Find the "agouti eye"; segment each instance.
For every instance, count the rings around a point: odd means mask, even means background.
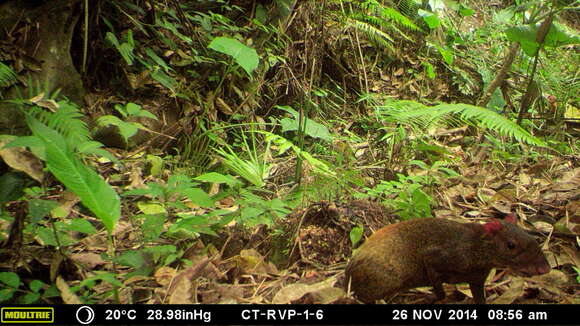
[[[513,242],[512,241],[508,241],[507,244],[507,248],[511,250],[512,250],[516,248],[516,244]]]

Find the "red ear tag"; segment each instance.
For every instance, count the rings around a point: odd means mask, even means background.
[[[514,213],[510,213],[504,217],[504,221],[511,224],[517,224],[517,219]]]
[[[488,222],[483,225],[484,231],[487,234],[493,235],[502,229],[502,225],[500,221],[496,219],[494,219],[489,222]]]

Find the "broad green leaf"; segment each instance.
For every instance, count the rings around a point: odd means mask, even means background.
[[[144,202],[139,202],[138,201],[137,206],[142,213],[147,214],[167,214],[167,212],[164,206],[160,204],[156,203]]]
[[[14,172],[7,172],[0,176],[0,204],[19,199],[24,193],[23,190],[25,186],[25,177],[21,174]]]
[[[16,291],[16,289],[12,288],[5,288],[0,290],[0,302],[2,302],[10,300],[13,296]]]
[[[47,168],[55,177],[78,196],[83,204],[89,209],[103,222],[109,233],[113,231],[114,227],[120,216],[120,199],[116,192],[94,171],[86,166],[68,149],[64,138],[57,132],[35,119],[30,117],[28,120],[28,124],[34,135],[40,138],[45,144]]]
[[[446,47],[444,47],[436,45],[436,47],[446,63],[449,65],[452,65],[454,60],[454,55],[453,50]]]
[[[24,295],[19,301],[24,304],[31,304],[37,302],[40,298],[40,293],[28,293]]]
[[[202,190],[198,188],[191,188],[189,189],[185,189],[180,192],[183,194],[190,200],[194,203],[203,207],[210,207],[214,206],[214,202],[208,194]]]
[[[332,136],[328,130],[326,126],[308,118],[306,118],[305,121],[306,125],[304,130],[305,134],[311,137],[316,138],[322,139],[328,141],[332,141]],[[288,106],[277,106],[277,108],[287,112],[291,114],[294,119],[283,118],[280,122],[282,126],[282,132],[291,131],[298,131],[299,127],[299,119],[300,117],[298,112]]]
[[[362,238],[363,233],[364,229],[360,226],[356,226],[352,228],[349,234],[349,237],[352,245],[355,246]]]
[[[524,52],[529,56],[534,56],[539,45],[536,41],[538,29],[540,25],[539,23],[535,25],[523,25],[512,27],[506,30],[506,34],[509,40],[511,41],[520,43]],[[554,23],[547,34],[544,43],[544,47],[556,47],[580,43],[580,36],[568,31],[560,24]]]
[[[123,253],[114,259],[115,262],[122,265],[127,266],[129,266],[137,269],[145,265],[146,263],[145,259],[142,252],[137,250],[130,250]]]
[[[167,219],[166,214],[156,214],[152,215],[146,214],[145,219],[141,227],[144,237],[144,241],[153,241],[158,240],[159,236],[160,236],[164,229],[164,224]]]
[[[473,9],[462,4],[461,3],[459,11],[460,15],[465,17],[470,16],[471,16],[476,12]]]
[[[117,126],[119,128],[119,132],[126,142],[130,137],[131,137],[137,133],[139,129],[138,124],[130,122],[126,122],[122,120],[115,116],[110,115],[106,115],[98,118],[98,124],[102,126],[106,126],[111,125]]]
[[[160,176],[163,171],[164,161],[161,157],[154,155],[150,155],[150,154],[146,156],[148,162],[151,164],[150,173],[153,176]]]
[[[58,202],[54,201],[39,199],[31,199],[28,203],[29,216],[30,216],[32,222],[36,223],[45,217],[49,215],[52,210],[59,206]]]
[[[95,227],[88,221],[83,219],[73,219],[69,225],[67,227],[69,230],[78,232],[90,235],[97,233],[97,231]]]
[[[210,172],[199,176],[193,179],[199,181],[213,183],[224,183],[230,186],[234,186],[242,183],[231,175],[225,175],[218,173],[214,172]]]
[[[418,9],[418,15],[421,16],[430,29],[434,29],[440,26],[441,22],[436,13],[429,12],[422,9]]]
[[[235,39],[227,37],[216,37],[208,46],[209,48],[225,54],[231,56],[236,62],[239,65],[246,71],[249,76],[251,76],[253,71],[258,67],[259,61],[259,57],[256,50],[247,46]]]
[[[46,285],[45,283],[39,280],[32,280],[29,285],[29,288],[34,292],[39,292],[42,288],[42,287]]]
[[[0,272],[0,282],[4,283],[10,287],[17,289],[20,285],[20,278],[16,273],[10,272]]]

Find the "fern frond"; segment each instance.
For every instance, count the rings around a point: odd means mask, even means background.
[[[386,33],[379,29],[365,22],[354,19],[348,19],[347,24],[350,26],[355,28],[365,34],[365,35],[370,41],[374,42],[379,45],[390,50],[390,51],[394,51],[392,43],[394,42],[390,36]]]
[[[54,129],[63,135],[73,149],[91,139],[90,132],[86,123],[81,119],[85,116],[80,111],[76,105],[64,100],[58,102],[59,109],[54,112],[50,112],[36,106],[31,107],[29,113],[34,117],[51,128]]]
[[[16,74],[14,72],[10,67],[1,62],[0,63],[0,87],[7,87],[17,82]]]
[[[395,9],[390,7],[384,7],[381,12],[381,16],[388,19],[395,24],[402,26],[410,30],[415,31],[421,31],[421,28],[415,24],[412,20],[405,16]]]
[[[519,125],[497,113],[488,109],[467,104],[441,104],[431,107],[425,106],[419,103],[412,101],[398,101],[389,104],[378,110],[382,117],[392,121],[409,124],[424,130],[434,124],[452,121],[461,121],[476,126],[482,126],[492,130],[504,136],[512,137],[518,141],[539,146],[546,146],[543,141],[533,136]]]

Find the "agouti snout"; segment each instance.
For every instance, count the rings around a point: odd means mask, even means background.
[[[543,253],[533,237],[515,225],[515,217],[511,215],[502,221],[493,219],[485,224],[471,223],[460,223],[444,219],[430,218],[419,218],[386,226],[373,234],[355,253],[345,270],[346,283],[361,301],[370,303],[376,300],[389,297],[402,290],[423,286],[433,286],[437,299],[441,300],[446,296],[441,283],[469,283],[475,303],[485,303],[484,283],[491,269],[495,267],[509,268],[525,276],[544,274],[550,271],[550,267]]]

